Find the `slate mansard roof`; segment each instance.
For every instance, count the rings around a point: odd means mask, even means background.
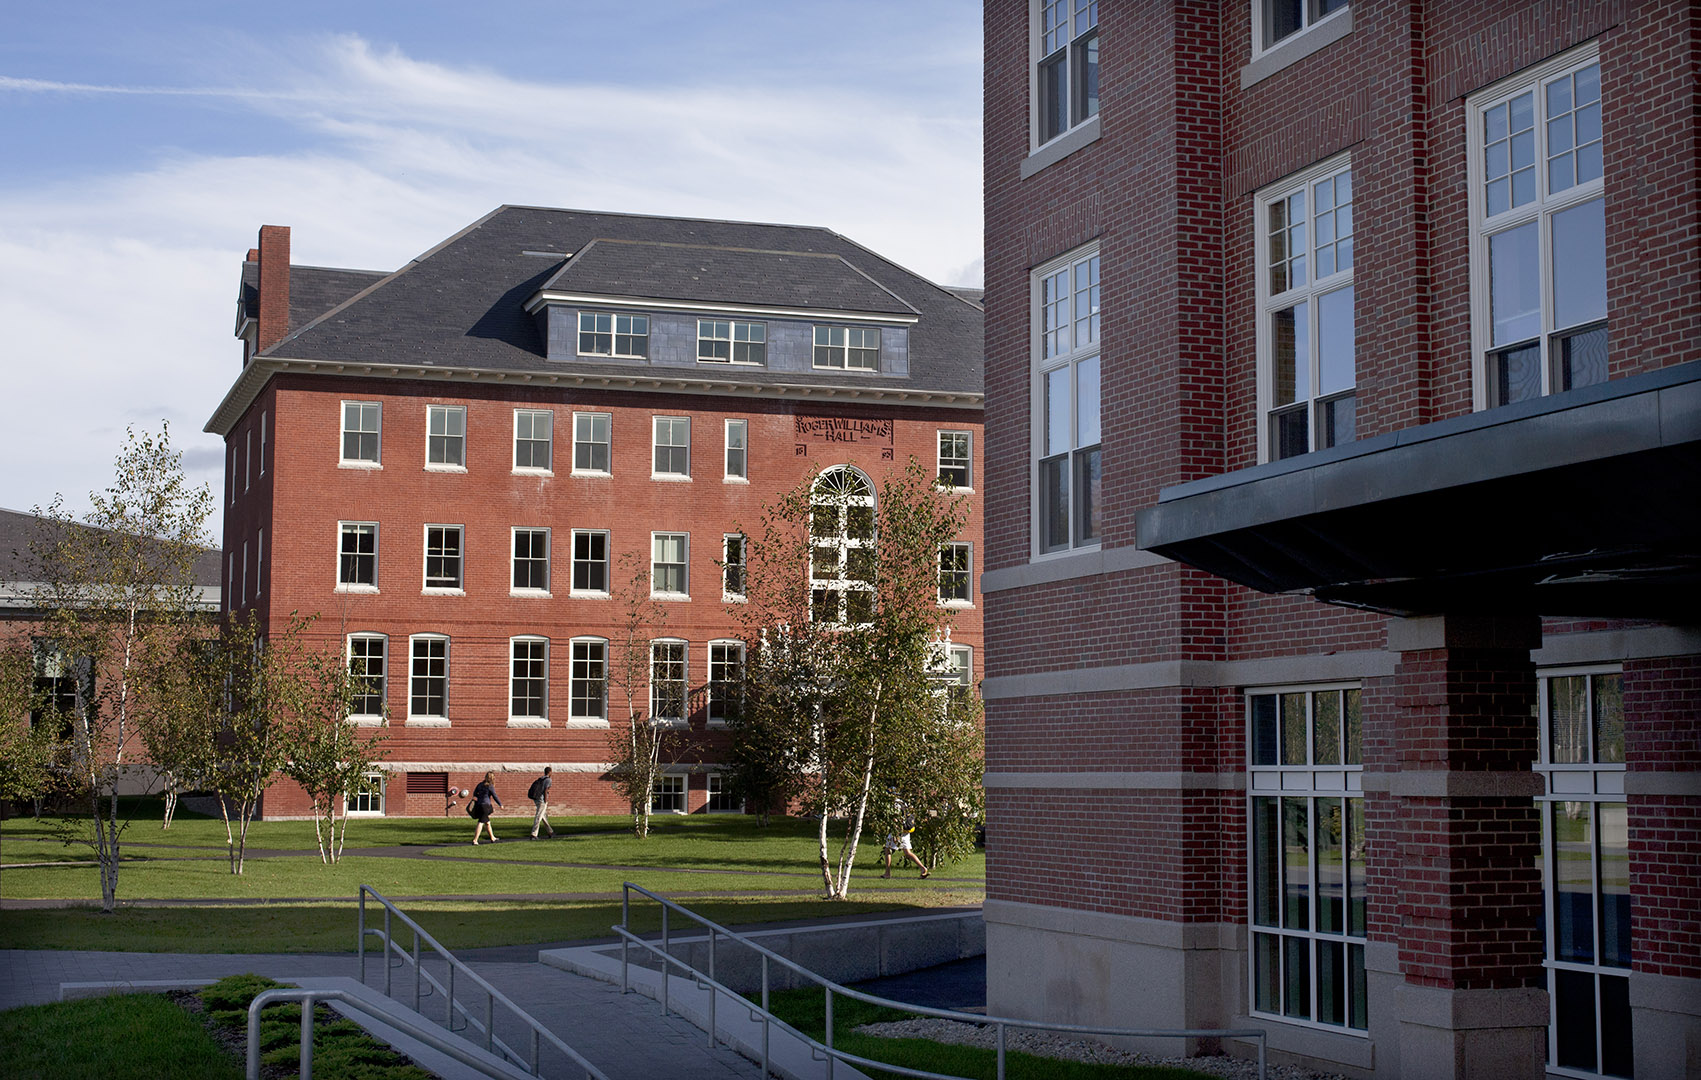
[[[292,267],[290,333],[250,362],[205,429],[226,434],[275,370],[316,370],[404,378],[430,371],[433,376],[611,379],[621,386],[653,376],[672,391],[845,395],[979,408],[983,377],[983,312],[973,299],[933,283],[825,228],[503,206],[391,274]],[[536,305],[549,297],[598,297],[640,308],[645,300],[737,310],[836,313],[846,322],[900,323],[907,327],[907,372],[786,372],[757,368],[705,370],[618,362],[550,361]],[[258,280],[257,265],[244,265],[244,303]],[[299,324],[298,314],[319,309]]]

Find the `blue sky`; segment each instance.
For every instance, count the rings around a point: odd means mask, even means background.
[[[12,404],[0,429],[0,507],[27,510],[61,492],[75,509],[106,483],[126,424],[155,429],[166,419],[195,479],[219,486],[220,441],[200,430],[236,373],[241,352],[233,333],[238,266],[261,224],[290,225],[295,263],[391,270],[502,202],[827,225],[942,283],[978,285],[981,277],[980,5],[969,0],[578,2],[289,2],[273,5],[131,0],[125,3],[11,5],[0,48],[0,397]]]

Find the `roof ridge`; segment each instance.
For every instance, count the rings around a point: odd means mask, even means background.
[[[578,208],[504,203],[485,218],[509,209],[603,217],[617,217],[663,221],[675,221],[752,226],[828,233],[838,235],[825,226],[759,221],[745,219],[717,218],[685,215],[649,214],[622,211],[582,209]]]

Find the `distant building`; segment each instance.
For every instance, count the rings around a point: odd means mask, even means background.
[[[504,206],[392,274],[289,265],[289,229],[267,225],[244,265],[236,333],[244,342],[244,367],[206,428],[227,440],[224,558],[227,606],[273,618],[319,612],[318,632],[340,637],[353,668],[372,680],[357,723],[390,723],[384,770],[355,800],[360,813],[443,814],[446,794],[496,770],[499,796],[514,803],[545,764],[554,766],[553,804],[568,812],[616,812],[624,807],[608,782],[609,666],[620,614],[610,591],[630,558],[668,614],[651,647],[647,711],[691,730],[695,749],[664,781],[655,809],[688,812],[734,810],[721,779],[726,700],[744,654],[728,605],[740,601],[744,529],[757,524],[762,507],[818,469],[852,469],[874,483],[913,457],[953,481],[974,509],[961,543],[942,553],[941,604],[958,610],[947,654],[956,678],[978,679],[982,311],[973,299],[935,285],[826,229]],[[307,813],[303,795],[285,780],[267,792],[267,816]]]
[[[1359,1077],[1696,1076],[1701,1064],[1701,565],[1701,34],[1692,3],[1396,3],[1385,0],[1224,0],[1220,3],[993,0],[985,11],[987,768],[989,1011],[1125,1027],[1264,1027],[1274,1058]]]

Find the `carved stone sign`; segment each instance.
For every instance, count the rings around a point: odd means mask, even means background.
[[[794,420],[797,439],[834,443],[883,443],[882,459],[892,460],[895,425],[893,419],[867,419],[796,416]],[[798,441],[794,451],[796,456],[808,456],[808,442]]]

